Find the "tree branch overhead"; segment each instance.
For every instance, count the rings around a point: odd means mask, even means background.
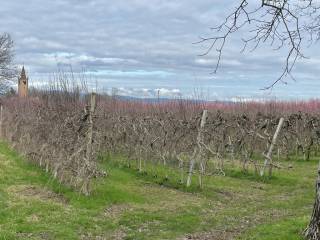
[[[205,52],[200,56],[205,56],[214,51],[217,53],[217,59],[213,73],[217,72],[222,62],[223,52],[227,41],[234,33],[242,31],[247,32],[246,37],[241,39],[243,45],[240,52],[249,51],[253,51],[264,44],[271,46],[273,50],[286,49],[286,56],[281,75],[271,84],[263,89],[269,89],[279,82],[284,82],[286,77],[293,78],[292,71],[298,59],[305,58],[302,49],[307,44],[312,44],[320,38],[320,15],[318,11],[320,7],[320,2],[312,0],[262,0],[258,5],[258,1],[248,0],[241,0],[236,8],[225,18],[221,24],[210,29],[215,33],[208,37],[201,37],[197,43],[205,43],[207,47]]]

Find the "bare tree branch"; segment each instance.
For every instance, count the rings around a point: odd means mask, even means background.
[[[298,60],[305,57],[302,52],[302,47],[305,42],[311,44],[320,39],[320,13],[319,15],[320,2],[313,0],[261,0],[261,5],[254,5],[258,2],[253,3],[248,0],[240,0],[239,4],[232,13],[228,15],[220,25],[211,29],[215,32],[213,36],[207,37],[201,37],[197,43],[208,43],[207,50],[201,56],[209,55],[214,50],[218,53],[217,60],[214,70],[215,74],[218,70],[222,60],[223,51],[227,40],[236,32],[248,30],[248,37],[242,39],[243,45],[240,51],[254,51],[263,44],[269,44],[274,50],[285,49],[287,52],[282,72],[278,78],[271,84],[263,89],[270,89],[279,82],[285,83],[284,79],[288,77],[293,78],[291,73],[295,65]]]
[[[13,51],[13,41],[11,37],[8,33],[2,33],[4,34],[0,34],[0,80],[11,80],[17,76],[17,71],[15,67],[13,65],[13,56],[14,58]]]

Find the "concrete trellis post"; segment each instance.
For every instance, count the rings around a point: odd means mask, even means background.
[[[270,170],[270,173],[272,168],[271,164],[272,158],[272,154],[275,144],[276,146],[277,139],[281,129],[284,122],[284,118],[280,118],[277,128],[274,135],[271,143],[267,154],[265,160],[264,164],[261,169],[260,172],[260,176],[263,176],[265,171],[265,169],[268,165]]]
[[[198,133],[197,140],[197,146],[195,149],[190,161],[190,165],[189,170],[187,181],[187,186],[188,188],[191,184],[191,180],[195,163],[195,162],[200,160],[202,152],[202,148],[201,144],[203,141],[203,129],[206,123],[207,116],[208,112],[207,110],[204,110],[202,114],[202,116],[200,126]],[[204,163],[198,163],[202,166],[200,166],[200,171],[199,182],[200,188],[202,185],[202,180],[201,176],[203,173],[203,168],[202,164]]]

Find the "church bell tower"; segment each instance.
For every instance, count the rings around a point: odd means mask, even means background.
[[[23,66],[20,77],[19,76],[18,83],[18,96],[21,97],[27,97],[28,93],[28,78],[27,78],[24,66]]]

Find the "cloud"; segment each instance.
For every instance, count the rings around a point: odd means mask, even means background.
[[[67,68],[72,67],[73,71],[78,72],[86,70],[92,85],[97,81],[100,86],[105,89],[116,88],[130,89],[134,95],[138,88],[141,94],[150,94],[145,89],[179,89],[183,95],[189,95],[197,88],[208,89],[222,98],[243,95],[255,95],[263,87],[272,83],[281,73],[284,62],[282,51],[273,51],[269,46],[265,46],[253,52],[239,53],[242,46],[243,31],[236,34],[226,44],[219,71],[216,75],[211,75],[217,60],[217,53],[214,49],[208,56],[200,57],[209,44],[192,44],[197,41],[199,36],[212,36],[209,28],[220,23],[226,14],[234,9],[236,1],[205,0],[201,1],[191,0],[186,1],[176,0],[167,1],[161,0],[119,0],[111,2],[103,0],[29,0],[27,5],[23,0],[3,1],[0,11],[2,18],[0,25],[1,31],[10,32],[15,40],[16,56],[16,63],[26,65],[31,79],[38,82],[47,81],[49,75],[60,67]],[[295,69],[297,82],[290,81],[290,86],[287,91],[281,86],[273,93],[285,98],[290,97],[292,91],[304,89],[307,93],[302,97],[317,96],[316,90],[320,83],[316,78],[319,67],[319,49],[315,47],[307,49],[307,56],[316,56],[310,60],[301,60]]]
[[[158,98],[156,97],[165,98],[173,98],[182,96],[180,89],[170,89],[162,88],[158,89],[138,88],[131,88],[119,87],[121,88],[116,88],[108,89],[108,93],[123,96],[131,96],[141,98]]]

